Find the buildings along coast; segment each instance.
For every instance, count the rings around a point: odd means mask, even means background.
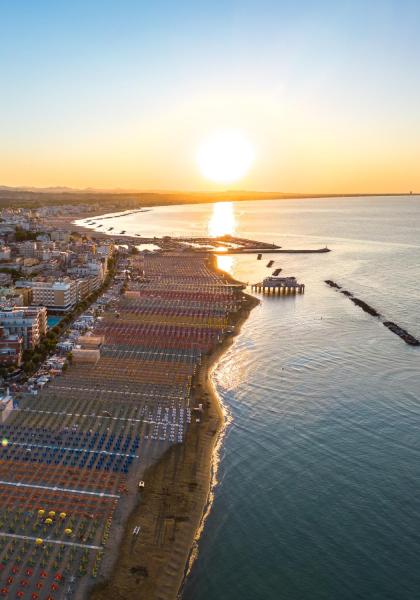
[[[193,414],[192,385],[202,357],[218,346],[228,325],[229,314],[241,306],[241,293],[213,270],[210,255],[185,253],[138,255],[120,260],[119,271],[124,274],[120,296],[114,296],[105,312],[94,326],[92,343],[82,341],[69,369],[46,386],[35,396],[25,395],[1,426],[0,435],[5,442],[0,462],[0,539],[1,587],[14,598],[25,578],[25,592],[37,593],[37,582],[54,591],[54,598],[66,598],[85,593],[101,573],[102,560],[118,541],[121,531],[114,521],[122,522],[137,499],[145,468],[158,460],[171,445],[184,442],[189,427],[200,427]]]

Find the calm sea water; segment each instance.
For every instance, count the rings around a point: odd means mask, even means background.
[[[285,247],[320,247],[326,244],[334,251],[324,255],[271,255],[258,262],[255,256],[223,257],[220,263],[241,280],[254,282],[271,272],[265,266],[268,260],[306,284],[304,296],[262,299],[214,374],[217,388],[232,418],[223,446],[214,504],[200,543],[199,555],[184,590],[183,600],[416,600],[420,595],[420,350],[409,347],[374,319],[323,283],[326,278],[333,279],[420,337],[420,197],[405,198],[367,198],[256,202],[164,208],[115,220],[119,228],[138,233],[229,233],[278,243]]]

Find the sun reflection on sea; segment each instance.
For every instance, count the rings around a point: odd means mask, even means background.
[[[208,223],[208,234],[212,237],[218,237],[226,235],[235,235],[236,225],[234,207],[232,202],[220,202],[213,205],[213,210]]]

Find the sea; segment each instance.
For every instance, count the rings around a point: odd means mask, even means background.
[[[404,197],[366,197],[238,202],[162,207],[101,222],[120,230],[143,235],[233,235],[274,243],[289,249],[312,249],[328,246],[332,251],[324,254],[267,254],[259,261],[255,255],[221,256],[219,265],[239,280],[252,285],[280,267],[283,275],[293,275],[306,286],[304,295],[273,297],[257,295],[262,302],[255,308],[214,372],[214,382],[229,419],[221,450],[213,504],[198,546],[199,553],[183,589],[182,600],[415,600],[420,598],[420,348],[411,347],[344,296],[324,283],[330,278],[415,335],[420,337],[420,196]]]

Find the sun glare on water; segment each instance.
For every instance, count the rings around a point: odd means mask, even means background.
[[[254,148],[250,142],[241,131],[228,130],[213,133],[206,139],[200,145],[197,152],[197,162],[203,176],[212,181],[223,184],[231,183],[239,180],[245,176],[253,163],[255,156]]]
[[[216,238],[228,235],[232,236],[235,235],[236,227],[236,223],[234,205],[232,202],[220,202],[214,204],[212,212],[209,219],[207,228],[209,236]],[[231,274],[233,270],[233,257],[230,255],[219,255],[217,257],[217,262],[218,268]],[[217,250],[222,251],[227,251],[227,246],[216,246]]]
[[[233,270],[233,257],[230,255],[223,256],[218,254],[217,259],[217,264],[218,268],[230,274],[232,274]]]
[[[213,205],[213,209],[209,219],[207,227],[209,236],[214,237],[219,237],[225,235],[234,235],[236,226],[234,207],[232,202],[218,202]]]

